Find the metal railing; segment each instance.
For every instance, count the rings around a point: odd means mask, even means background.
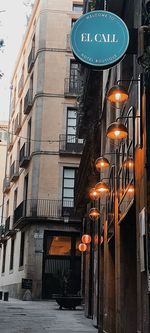
[[[20,150],[19,157],[19,166],[21,167],[25,167],[29,161],[30,159],[30,142],[25,142]]]
[[[28,89],[27,93],[24,99],[24,114],[28,114],[30,111],[32,107],[33,99],[33,91],[32,89]]]
[[[10,168],[10,181],[15,181],[19,176],[19,161],[17,160],[13,162]]]
[[[24,75],[22,72],[18,85],[18,96],[20,96],[22,92],[23,88],[24,79]]]
[[[29,199],[22,201],[19,206],[15,209],[14,214],[14,223],[15,223],[19,220],[24,217],[39,218],[51,218],[56,219],[63,218],[68,212],[67,216],[69,217],[73,216],[74,212],[74,208],[72,206],[72,201],[66,200],[62,202],[62,200],[58,200],[38,199]]]
[[[5,224],[5,232],[8,232],[10,229],[10,216],[6,219]]]
[[[15,96],[14,96],[11,102],[11,114],[12,116],[15,110]]]
[[[14,130],[15,134],[18,134],[21,128],[21,114],[20,113],[18,114],[17,115],[15,119]]]
[[[3,192],[5,193],[9,192],[10,188],[10,177],[5,177],[3,181]]]
[[[7,147],[8,151],[12,151],[11,150],[13,146],[13,134],[11,133],[10,132],[8,136],[8,140]]]
[[[66,134],[60,134],[59,139],[59,152],[61,153],[65,152],[66,153],[82,153],[83,147],[83,140],[78,138],[74,135]]]
[[[28,59],[28,72],[29,74],[34,64],[35,52],[35,48],[32,48],[29,54]]]
[[[78,95],[80,93],[81,87],[81,80],[76,76],[70,76],[69,78],[65,78],[64,85],[64,92],[65,96],[71,96]]]

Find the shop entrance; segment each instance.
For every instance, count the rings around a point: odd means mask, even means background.
[[[45,233],[44,242],[43,267],[42,292],[43,298],[48,299],[55,298],[55,295],[79,295],[81,287],[81,260],[80,253],[78,249],[78,245],[80,240],[78,234],[70,234],[47,232]]]

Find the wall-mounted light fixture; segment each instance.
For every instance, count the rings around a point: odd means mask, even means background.
[[[100,212],[99,209],[95,208],[92,208],[88,211],[90,212],[88,213],[91,220],[98,220],[100,216]]]
[[[100,193],[100,197],[102,195],[107,195],[111,192],[110,191],[109,185],[102,181],[101,181],[95,185],[95,189]]]
[[[118,83],[117,85],[113,86],[108,92],[106,97],[109,102],[117,108],[121,108],[128,99],[129,98],[129,94],[127,90],[122,86],[121,87]]]
[[[110,139],[115,140],[120,140],[125,139],[128,135],[128,131],[127,127],[123,124],[119,122],[114,122],[110,124],[106,132],[106,136]]]
[[[130,156],[123,162],[123,166],[129,169],[134,167],[134,161],[132,157]]]
[[[86,244],[90,244],[92,239],[90,235],[89,234],[86,234],[82,235],[82,243]]]
[[[96,187],[90,189],[88,194],[90,199],[94,201],[97,200],[98,200],[99,196],[99,192],[94,188]]]
[[[129,194],[133,194],[135,190],[135,188],[133,184],[131,184],[127,187],[127,191]]]
[[[80,253],[81,252],[85,252],[87,249],[87,245],[83,243],[80,243],[78,248],[79,248]]]
[[[107,167],[111,166],[110,165],[109,161],[105,158],[104,157],[100,157],[96,159],[95,164],[96,170],[99,171],[99,172]]]

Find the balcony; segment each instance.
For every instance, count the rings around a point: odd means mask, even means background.
[[[18,86],[18,96],[20,97],[23,90],[24,76],[23,72],[22,74],[19,81]]]
[[[13,136],[11,133],[8,138],[7,150],[10,152],[13,146]]]
[[[65,78],[64,87],[64,93],[65,97],[70,97],[79,95],[81,87],[81,80],[79,80],[77,76],[70,76],[69,78]]]
[[[27,218],[33,219],[37,222],[38,218],[40,221],[45,220],[60,220],[64,222],[67,215],[67,220],[69,220],[69,218],[74,219],[79,221],[79,217],[78,216],[74,216],[74,207],[72,207],[72,201],[66,200],[63,202],[60,200],[37,199],[29,199],[21,202],[19,206],[15,209],[14,214],[14,224],[18,223]]]
[[[4,232],[5,238],[7,235],[7,237],[12,235],[12,233],[13,235],[15,231],[16,230],[12,229],[13,223],[13,218],[14,217],[10,216],[6,219],[5,224]]]
[[[16,135],[20,132],[21,128],[21,119],[19,118],[21,118],[20,114],[17,114],[16,118],[15,119],[14,127],[14,131]]]
[[[30,73],[34,64],[35,54],[35,48],[32,48],[28,57],[28,73]]]
[[[3,244],[5,241],[4,232],[5,234],[5,226],[6,225],[2,224],[0,226],[0,248],[2,243]]]
[[[33,101],[33,91],[32,89],[28,89],[27,93],[24,99],[24,114],[29,114],[30,111],[32,107]]]
[[[19,175],[19,164],[17,160],[13,162],[10,168],[10,182],[14,182],[18,179]]]
[[[83,140],[78,138],[74,135],[69,135],[61,134],[59,137],[59,153],[62,154],[81,154],[83,150]]]
[[[8,193],[10,190],[11,186],[10,181],[10,177],[5,177],[3,181],[3,193]]]
[[[29,143],[27,142],[25,142],[20,150],[19,159],[19,167],[22,168],[26,168],[30,160],[30,155],[29,151],[30,151]]]
[[[11,102],[11,114],[12,116],[15,110],[15,95]]]

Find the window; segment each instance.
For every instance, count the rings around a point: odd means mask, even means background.
[[[8,218],[9,214],[9,200],[7,200],[6,207],[6,218]]]
[[[11,247],[10,260],[10,270],[14,269],[13,268],[14,258],[14,247],[15,241],[13,238],[11,241]]]
[[[71,237],[61,236],[50,236],[52,237],[48,237],[47,242],[47,254],[50,255],[66,255],[71,255]]]
[[[5,140],[7,143],[8,137],[8,132],[5,131],[3,135],[4,142]]]
[[[21,235],[20,250],[20,255],[19,266],[23,266],[24,262],[24,253],[25,239],[25,232],[22,232]]]
[[[24,179],[24,185],[23,198],[25,200],[27,200],[28,190],[28,175],[26,175]]]
[[[6,241],[3,245],[3,254],[2,267],[2,273],[6,272],[5,271],[5,267],[6,255],[6,251],[7,243]]]
[[[71,60],[70,63],[70,90],[73,92],[77,92],[78,84],[78,64],[75,60]]]
[[[13,206],[14,210],[16,209],[17,205],[17,197],[18,191],[17,188],[14,192],[14,202]]]
[[[22,106],[23,102],[22,104],[22,98],[19,105],[19,113],[18,122],[21,127],[22,117]]]
[[[77,20],[76,19],[72,19],[71,24],[71,26],[72,28]]]
[[[31,142],[31,117],[30,119],[27,126],[27,156],[31,155],[30,154]]]
[[[64,168],[63,186],[63,207],[74,207],[74,192],[75,178],[77,170],[78,169],[72,168]]]
[[[66,132],[67,136],[67,143],[75,143],[76,139],[76,133],[77,117],[77,113],[75,109],[68,109],[67,112],[67,134]]]
[[[83,8],[83,5],[77,4],[73,4],[73,11],[78,12],[82,12]]]

